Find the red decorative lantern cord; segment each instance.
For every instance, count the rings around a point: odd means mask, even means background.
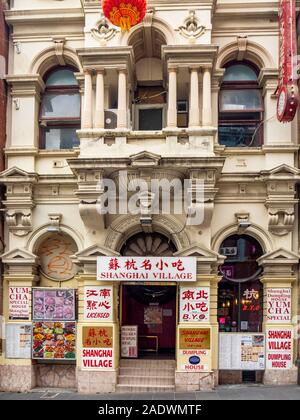
[[[102,0],[102,6],[103,12],[106,18],[110,20],[113,25],[121,27],[122,30],[130,30],[132,26],[136,25],[142,21],[145,16],[147,8],[147,4],[146,0]]]

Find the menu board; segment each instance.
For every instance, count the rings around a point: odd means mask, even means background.
[[[64,321],[75,320],[75,289],[45,289],[37,288],[33,290],[33,320],[51,320]]]
[[[226,370],[265,370],[265,338],[264,334],[256,334],[258,333],[249,334],[219,333],[219,369]]]
[[[42,359],[53,360],[60,359],[75,360],[76,356],[76,322],[33,322],[33,328],[32,355],[33,359]]]
[[[132,325],[128,326],[122,326],[121,329],[121,357],[130,358],[137,358],[138,356],[138,326]]]
[[[27,359],[31,359],[31,324],[6,324],[6,358]]]

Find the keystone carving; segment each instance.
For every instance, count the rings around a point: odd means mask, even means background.
[[[201,37],[205,32],[206,28],[204,25],[200,25],[195,12],[194,10],[190,10],[188,18],[185,19],[184,24],[177,29],[177,31],[191,43],[195,43],[197,38]]]

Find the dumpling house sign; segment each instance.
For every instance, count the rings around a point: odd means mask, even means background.
[[[297,67],[296,37],[295,8],[295,0],[279,0],[279,78],[277,90],[278,94],[277,107],[277,117],[280,122],[291,122],[294,118],[298,105]]]

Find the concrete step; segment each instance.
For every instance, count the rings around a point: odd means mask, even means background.
[[[126,385],[125,384],[130,386],[132,385],[136,386],[143,385],[157,386],[158,385],[168,385],[173,386],[175,385],[175,381],[174,374],[170,377],[158,376],[135,376],[119,375],[118,382],[118,384]]]
[[[128,367],[120,367],[119,374],[129,376],[127,375],[138,376],[147,376],[152,377],[159,376],[170,377],[174,377],[174,375],[175,367],[168,369],[170,368],[162,368],[156,369],[158,368],[137,367],[130,367],[126,366]]]
[[[146,359],[121,359],[120,362],[120,367],[132,367],[136,368],[141,367],[146,367],[158,369],[164,368],[162,369],[175,369],[175,360],[166,360]]]
[[[149,385],[134,385],[118,384],[116,387],[116,392],[119,393],[149,393],[147,392],[154,393],[175,392],[175,386],[165,385],[157,385],[153,386]]]

